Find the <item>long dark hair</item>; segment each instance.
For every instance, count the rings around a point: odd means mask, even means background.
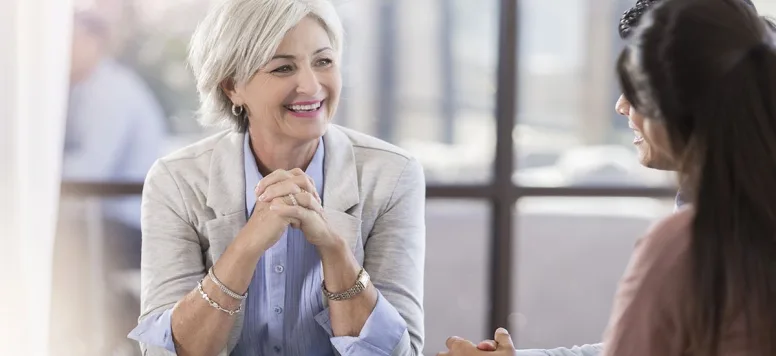
[[[670,0],[653,7],[633,33],[632,42],[623,52],[618,60],[617,71],[625,97],[651,120],[661,120],[667,132],[669,147],[680,168],[680,175],[695,210],[691,248],[691,270],[686,320],[689,351],[698,355],[718,355],[720,336],[736,317],[743,317],[747,322],[750,345],[768,355],[776,355],[776,50],[773,46],[771,27],[741,0]]]

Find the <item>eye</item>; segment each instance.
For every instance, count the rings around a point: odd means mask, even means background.
[[[272,71],[272,73],[289,73],[294,69],[289,65],[284,65],[280,67],[279,67]]]
[[[317,60],[316,63],[319,66],[324,67],[329,66],[333,64],[333,60],[332,60],[328,58],[324,58]]]

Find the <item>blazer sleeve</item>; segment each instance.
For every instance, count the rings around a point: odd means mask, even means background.
[[[178,184],[163,161],[159,160],[154,164],[146,178],[142,196],[141,215],[142,244],[141,267],[141,314],[138,322],[173,308],[176,303],[196,287],[196,283],[205,276],[205,268],[197,232],[193,226],[189,223],[190,219]],[[144,355],[168,355],[173,354],[163,348],[139,343]]]
[[[424,335],[423,298],[425,254],[425,180],[422,167],[416,159],[410,159],[406,164],[393,191],[386,208],[377,218],[364,247],[364,267],[370,274],[373,284],[406,322],[407,328],[394,350],[392,355],[421,355]]]

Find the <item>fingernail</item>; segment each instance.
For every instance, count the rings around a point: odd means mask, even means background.
[[[266,195],[264,194],[263,194],[259,196],[258,199],[260,201],[264,201],[266,199]]]
[[[496,332],[501,333],[507,334],[509,333],[505,328],[501,327],[497,329]]]

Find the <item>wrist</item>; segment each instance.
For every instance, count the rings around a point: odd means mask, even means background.
[[[330,259],[341,260],[342,256],[350,253],[350,248],[347,242],[342,238],[334,234],[331,238],[325,239],[328,243],[318,245],[317,248],[321,257],[323,261]]]
[[[246,231],[241,231],[234,240],[232,244],[239,250],[246,252],[251,255],[260,257],[267,250],[272,246],[267,244],[268,240],[262,236],[257,236],[257,234]]]

